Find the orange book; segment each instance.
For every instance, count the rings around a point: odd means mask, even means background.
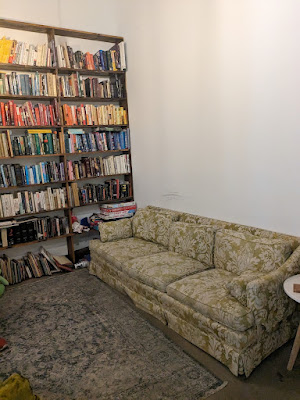
[[[4,103],[2,102],[0,103],[1,105],[1,113],[2,121],[2,125],[4,126],[8,125],[6,123],[5,110]]]

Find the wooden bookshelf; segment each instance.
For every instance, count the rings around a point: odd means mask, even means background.
[[[86,103],[90,102],[99,103],[120,103],[128,112],[127,101],[126,76],[126,71],[121,70],[115,71],[108,71],[58,67],[58,65],[52,67],[11,64],[0,63],[0,71],[52,73],[56,76],[56,88],[57,96],[32,96],[10,95],[0,95],[0,101],[3,99],[21,101],[31,100],[32,101],[39,100],[47,102],[51,100],[56,99],[58,103],[60,115],[60,124],[51,126],[47,125],[25,126],[0,126],[0,130],[50,129],[58,131],[61,146],[64,142],[64,134],[67,129],[108,129],[118,131],[129,128],[129,124],[113,125],[67,125],[63,124],[61,108],[62,104],[77,102]],[[72,221],[71,223],[72,212],[75,208],[99,205],[107,203],[114,203],[130,201],[134,200],[133,189],[132,173],[108,175],[93,177],[83,178],[72,181],[68,179],[67,166],[68,159],[74,156],[105,155],[112,153],[128,153],[130,162],[130,169],[132,172],[131,154],[130,149],[119,149],[103,151],[97,151],[66,153],[63,146],[60,153],[55,154],[35,155],[25,155],[10,157],[1,157],[0,161],[23,159],[28,160],[36,158],[49,157],[59,157],[60,162],[64,162],[66,179],[64,181],[0,188],[0,193],[4,192],[9,193],[15,191],[16,189],[25,190],[36,187],[43,187],[55,185],[66,188],[68,193],[69,187],[72,182],[86,181],[93,179],[113,178],[119,176],[124,176],[130,184],[130,197],[101,201],[74,206],[71,203],[68,194],[67,203],[67,207],[53,210],[30,213],[9,217],[0,218],[0,222],[11,219],[17,219],[26,216],[33,216],[45,213],[50,213],[62,211],[68,219],[70,232],[72,232]],[[111,76],[118,75],[124,79],[124,91],[125,97],[119,98],[77,97],[66,97],[60,96],[59,85],[58,79],[60,75],[67,75],[77,73],[81,75],[99,77],[108,77],[108,80]],[[44,25],[27,23],[19,21],[0,19],[0,27],[19,30],[46,34],[49,42],[53,39],[56,53],[55,40],[57,36],[63,36],[67,42],[67,37],[111,43],[112,46],[123,41],[123,37],[81,31]],[[74,239],[74,233],[54,237],[46,240],[63,239],[67,239],[68,255],[71,260],[75,262]],[[37,243],[44,243],[37,240],[30,242],[17,244],[11,247],[20,247]],[[2,247],[0,251],[7,249]],[[101,47],[101,43],[99,43],[99,50]]]

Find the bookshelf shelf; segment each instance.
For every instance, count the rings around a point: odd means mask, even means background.
[[[32,216],[32,217],[36,215],[43,214],[51,212],[55,212],[64,211],[69,209],[69,207],[65,207],[63,208],[58,208],[51,210],[49,210],[45,211],[45,210],[37,212],[31,213],[18,214],[18,215],[7,217],[2,217],[1,216],[0,221],[5,221],[11,219],[16,219],[28,216]]]
[[[44,154],[24,155],[0,158],[3,165],[9,160],[17,161],[22,160],[27,165],[38,163],[44,158],[52,157],[51,161],[64,163],[65,173],[65,180],[61,181],[8,187],[0,187],[0,195],[11,195],[16,196],[19,191],[37,192],[47,191],[46,187],[51,187],[51,191],[63,187],[66,198],[66,207],[52,210],[25,214],[9,217],[0,217],[0,221],[15,219],[62,211],[68,220],[69,229],[72,233],[72,211],[80,207],[99,205],[107,203],[114,203],[130,201],[134,200],[132,182],[132,173],[125,173],[90,177],[72,180],[68,180],[68,161],[76,156],[88,157],[109,155],[122,156],[129,162],[131,172],[132,170],[130,148],[101,151],[95,151],[68,153],[65,150],[65,135],[68,129],[86,129],[90,134],[91,128],[108,132],[113,131],[117,132],[129,128],[129,124],[99,125],[68,125],[64,123],[62,106],[69,103],[76,107],[86,103],[99,103],[105,105],[112,103],[116,106],[122,106],[128,112],[126,82],[126,71],[120,69],[115,71],[110,69],[115,68],[112,55],[110,61],[101,66],[110,70],[87,69],[87,66],[95,64],[84,64],[85,69],[58,67],[58,54],[55,39],[62,36],[67,43],[68,38],[75,38],[110,43],[114,51],[119,43],[124,41],[123,37],[75,30],[3,19],[0,18],[0,27],[23,31],[42,33],[47,37],[49,47],[55,63],[51,66],[24,65],[20,64],[0,63],[0,71],[15,71],[21,73],[32,73],[37,72],[43,74],[52,73],[56,79],[56,90],[57,96],[35,96],[0,94],[0,101],[5,102],[9,100],[21,101],[44,102],[51,100],[56,100],[58,111],[60,118],[55,120],[56,125],[36,125],[24,126],[14,125],[0,126],[0,132],[11,137],[22,135],[24,130],[33,129],[49,129],[56,132],[60,145],[60,153],[50,154]],[[60,96],[60,82],[64,79],[61,75],[69,75],[75,73],[88,77],[105,77],[113,85],[117,78],[121,81],[124,97],[118,98],[86,97],[68,97]],[[126,182],[128,189],[126,193],[131,196],[118,199],[105,200],[74,206],[72,201],[74,187],[78,187],[78,192],[90,186],[89,180],[93,180],[93,184],[98,185],[97,179],[99,179],[99,184],[103,184],[103,179]],[[54,237],[46,240],[66,239],[69,259],[75,262],[74,233]],[[0,247],[0,251],[15,247],[20,247],[44,242],[36,240],[31,242],[17,244],[10,247]],[[0,153],[5,155],[12,154],[12,147],[9,152]],[[125,119],[115,119],[115,121],[125,121]],[[111,193],[107,191],[106,196],[110,197]],[[34,119],[25,119],[29,123]],[[79,65],[74,62],[69,65]],[[91,110],[93,105],[87,105]],[[115,95],[119,93],[111,91]],[[119,62],[119,67],[123,66]],[[15,164],[11,162],[7,164]],[[78,186],[74,183],[78,182]]]
[[[114,150],[109,150],[103,151],[97,150],[99,151],[82,152],[66,153],[65,152],[66,156],[86,155],[91,154],[104,154],[118,152],[130,152],[130,149],[118,149]]]
[[[55,153],[53,154],[34,155],[22,155],[18,156],[8,157],[5,159],[20,159],[24,158],[25,159],[30,158],[53,157],[57,157],[62,156],[65,154],[63,153]]]
[[[54,67],[34,66],[28,65],[14,64],[4,63],[0,63],[0,70],[18,71],[23,72],[38,72],[45,73],[50,72],[54,73],[56,70],[56,68]]]
[[[48,100],[52,100],[58,98],[55,96],[35,96],[31,95],[29,96],[19,95],[1,94],[0,97],[0,99],[4,99],[21,100],[43,100],[47,101]]]
[[[0,126],[0,130],[4,130],[7,129],[11,130],[16,129],[57,129],[61,128],[61,126],[55,125],[44,125],[26,126],[19,126],[12,125],[8,126]]]
[[[62,125],[63,128],[98,128],[102,129],[109,128],[123,128],[128,127],[128,124],[124,124],[122,125]]]
[[[75,102],[79,102],[83,103],[88,102],[107,102],[112,103],[127,100],[124,98],[110,98],[92,97],[60,97],[61,102],[62,101]]]
[[[47,186],[53,184],[60,184],[67,183],[67,181],[58,181],[54,182],[55,181],[51,182],[37,184],[23,185],[18,186],[0,187],[1,192],[3,190],[9,191],[11,189],[15,189],[31,187],[40,186]]]
[[[106,178],[120,176],[127,175],[131,175],[131,173],[121,173],[117,174],[105,175],[100,176],[96,176],[81,178],[73,180],[69,180],[68,182],[73,183],[71,182],[76,182],[81,181],[93,179]]]
[[[95,202],[88,203],[79,205],[80,206],[73,206],[69,207],[72,208],[70,209],[83,207],[87,206],[91,206],[105,204],[110,204],[114,203],[130,201],[133,200],[133,197],[125,197],[123,198],[116,199],[110,200],[106,200]]]
[[[9,247],[10,246],[4,247],[0,247],[0,251],[13,248],[22,247],[28,245],[32,245],[38,243],[43,243],[50,240],[54,240],[58,239],[71,237],[74,236],[74,233],[70,233],[68,234],[62,235],[49,238],[48,238],[44,240],[36,240],[28,242],[15,244]]]
[[[114,71],[110,71],[90,70],[84,69],[66,68],[58,68],[58,74],[69,74],[78,72],[80,75],[95,76],[108,76],[117,74],[120,75],[124,75],[125,73],[125,71],[119,71],[121,70]]]

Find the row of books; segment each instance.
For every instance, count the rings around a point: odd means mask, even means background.
[[[59,125],[59,110],[57,100],[53,99],[49,104],[45,104],[39,103],[33,106],[31,101],[26,102],[22,105],[17,105],[11,100],[6,103],[2,102],[0,104],[0,126],[34,126],[38,125],[45,126],[50,126]]]
[[[22,191],[0,195],[0,218],[11,217],[24,214],[61,209],[67,207],[67,195],[66,188],[52,188],[48,187],[46,190],[36,191],[37,192]]]
[[[39,155],[56,154],[60,153],[60,145],[59,136],[57,131],[52,132],[51,130],[27,130],[25,135],[17,136],[12,137],[12,143],[11,145],[13,153],[13,156],[32,155]],[[0,155],[1,153],[1,140],[0,142]],[[10,141],[10,135],[9,138]]]
[[[91,204],[102,201],[130,197],[131,193],[131,188],[129,182],[116,179],[112,179],[100,184],[88,184],[82,187],[78,187],[77,183],[72,183],[69,188],[69,195],[71,207],[75,207],[88,204]]]
[[[60,45],[57,46],[57,51],[58,67],[67,68],[84,69],[106,71],[111,71],[126,70],[125,44],[122,42],[115,45],[108,51],[102,50],[97,51],[94,55],[88,52],[84,53],[80,51],[74,52],[72,48],[66,44]]]
[[[107,132],[97,132],[85,133],[83,129],[69,129],[64,135],[65,147],[66,153],[84,152],[97,151],[120,150],[126,149],[130,148],[129,139],[129,129],[118,132],[109,131]]]
[[[90,104],[85,105],[81,104],[80,106],[63,104],[62,109],[63,117],[65,125],[127,125],[128,123],[127,111],[123,107],[112,105],[114,104],[107,105],[97,106]]]
[[[110,80],[102,80],[99,78],[89,78],[83,79],[78,72],[67,76],[59,76],[59,86],[60,96],[67,97],[87,97],[94,98],[92,97],[107,98],[120,98],[124,97],[123,85],[117,75],[111,77]]]
[[[63,270],[71,271],[73,265],[67,257],[53,255],[42,246],[41,246],[38,253],[36,254],[29,252],[20,259],[13,259],[4,255],[0,259],[0,266],[3,275],[10,285],[18,283],[31,278],[38,278],[45,275],[49,275],[50,276],[55,273],[60,272]],[[62,266],[61,262],[65,262]]]
[[[14,220],[1,223],[1,247],[10,247],[22,243],[26,243],[38,240],[46,240],[53,237],[69,234],[69,225],[68,218],[64,216],[62,217],[54,216],[56,217],[50,217],[25,217],[17,221]]]
[[[42,74],[37,72],[24,74],[22,73],[10,72],[12,73],[0,73],[0,95],[13,95],[36,96],[57,96],[56,83],[56,76],[51,73]]]
[[[28,165],[22,166],[19,164],[0,164],[0,187],[22,186],[26,185],[41,184],[52,182],[58,182],[65,181],[64,162],[47,161],[49,162],[41,162],[37,164],[33,165]]]
[[[27,279],[40,277],[44,275],[52,275],[53,273],[60,272],[60,269],[56,266],[55,262],[52,262],[47,255],[48,252],[45,252],[42,246],[38,254],[34,254],[31,252],[29,252],[24,256],[20,259],[12,259],[4,255],[0,258],[0,268],[1,268],[3,277],[8,281],[10,285],[14,284],[19,283]]]
[[[13,40],[4,37],[0,39],[0,63],[5,63],[25,65],[36,66],[45,66],[50,67],[55,66],[55,53],[54,42],[52,39],[49,43],[49,47],[47,44],[41,44],[37,45],[31,44],[24,42]]]
[[[98,215],[103,221],[116,220],[114,219],[127,218],[131,217],[135,214],[136,210],[136,204],[133,200],[132,202],[121,203],[115,204],[104,204],[100,206],[100,212]]]
[[[78,161],[73,161],[69,160],[67,163],[68,173],[68,177],[70,181],[79,179],[97,177],[109,175],[120,174],[125,174],[130,173],[130,163],[129,156],[125,154],[117,156],[110,156],[105,158],[99,157],[83,157]]]

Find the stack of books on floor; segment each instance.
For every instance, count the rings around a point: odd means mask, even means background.
[[[59,116],[59,112],[57,100],[53,99],[49,104],[38,103],[34,107],[31,101],[26,102],[22,105],[18,106],[11,100],[6,103],[0,101],[0,125],[3,126],[52,126],[59,125],[60,120]]]
[[[34,66],[45,66],[50,67],[55,66],[56,62],[55,57],[54,41],[52,39],[48,44],[42,44],[36,45],[14,40],[6,39],[8,38],[4,37],[0,40],[0,63],[5,63],[25,65]]]
[[[78,72],[67,76],[59,76],[59,86],[60,96],[65,97],[85,97],[92,98],[96,97],[101,98],[120,98],[124,97],[123,85],[119,79],[118,74],[108,80],[101,80],[101,78],[83,78]]]
[[[38,212],[55,210],[67,207],[67,191],[65,187],[55,188],[47,187],[45,190],[33,192],[29,191],[21,191],[0,195],[0,218],[9,217],[13,217],[19,215]]]
[[[63,271],[71,271],[73,265],[70,260],[63,256],[54,256],[41,246],[38,254],[33,254],[32,252],[28,252],[25,256],[20,259],[12,259],[4,255],[0,258],[0,267],[3,277],[11,284],[15,284],[27,279],[40,277]],[[60,263],[64,261],[64,264]]]
[[[65,180],[64,163],[60,162],[49,161],[47,162],[41,162],[37,164],[29,166],[28,165],[22,166],[19,164],[0,164],[0,187],[5,187],[5,188],[17,186],[22,186],[38,184],[42,184],[52,182],[60,182]]]
[[[56,85],[56,76],[50,73],[42,74],[37,72],[28,74],[19,73],[15,72],[7,73],[2,72],[0,75],[0,95],[13,95],[36,96],[57,96]]]
[[[61,45],[57,45],[57,50],[58,66],[61,68],[67,68],[84,69],[106,71],[111,71],[126,70],[125,46],[124,41],[115,45],[109,50],[101,50],[97,51],[94,55],[88,52],[84,53],[82,51],[78,51],[74,52],[72,48],[66,44]]]
[[[87,133],[82,129],[70,129],[64,134],[65,148],[67,153],[84,152],[98,151],[119,150],[128,149],[130,148],[129,137],[129,128],[119,132],[110,131],[104,132],[95,132]]]
[[[136,210],[136,204],[133,200],[132,202],[123,203],[109,204],[105,204],[100,206],[100,213],[98,214],[101,219],[105,221],[114,220],[123,218],[127,218],[131,217],[135,214]]]
[[[123,107],[113,105],[113,104],[108,105],[96,106],[92,104],[80,105],[81,106],[63,104],[62,108],[62,112],[65,126],[66,125],[128,125],[127,112]]]
[[[20,244],[21,243],[26,243],[38,240],[46,240],[50,238],[69,234],[69,225],[67,217],[56,217],[51,218],[49,217],[25,217],[17,221],[15,220],[0,222],[1,238],[0,247],[5,248]]]
[[[27,155],[40,155],[55,154],[60,153],[60,145],[59,136],[57,131],[52,132],[52,130],[48,129],[28,129],[25,135],[20,136],[16,136],[12,138],[12,144],[11,144],[14,156]],[[1,142],[0,144],[0,152],[1,150]]]
[[[131,188],[129,182],[116,179],[111,179],[113,180],[106,181],[102,184],[89,184],[82,187],[78,187],[77,183],[72,183],[68,190],[70,191],[69,195],[71,207],[76,207],[82,205],[108,200],[120,199],[130,197],[131,193]]]

